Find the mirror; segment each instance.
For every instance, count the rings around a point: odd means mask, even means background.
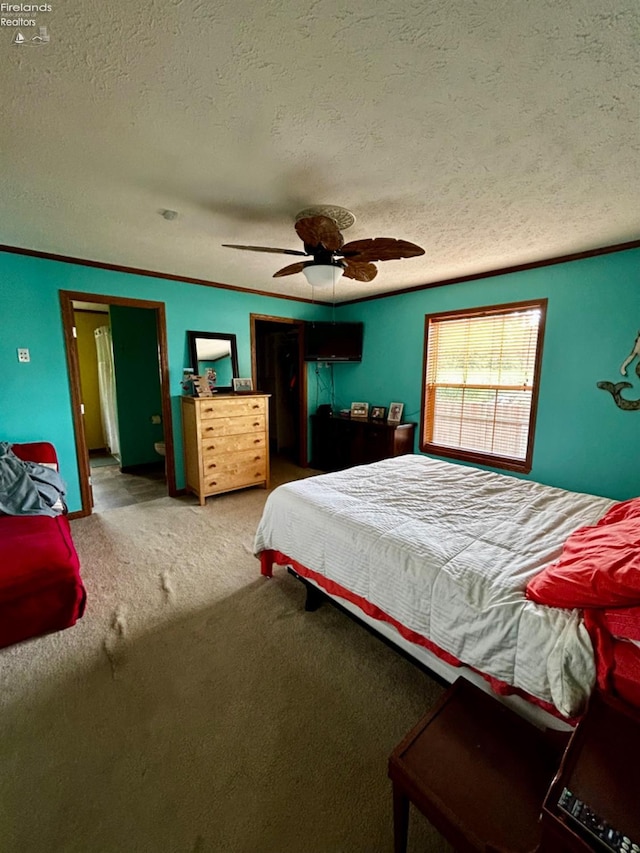
[[[216,375],[215,391],[232,391],[232,381],[234,377],[238,378],[238,365],[236,341],[236,335],[207,332],[187,331],[188,338],[191,366],[196,374],[205,375],[208,369],[214,370]]]

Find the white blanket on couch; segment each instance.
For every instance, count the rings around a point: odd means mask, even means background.
[[[269,495],[255,538],[255,552],[275,549],[372,603],[406,627],[424,636],[468,665],[550,703],[568,717],[578,712],[595,684],[594,651],[579,611],[550,608],[526,600],[524,593],[528,580],[560,555],[565,538],[576,528],[595,523],[613,503],[610,499],[556,489],[533,482],[416,455],[407,455],[339,472],[317,476],[280,486]]]

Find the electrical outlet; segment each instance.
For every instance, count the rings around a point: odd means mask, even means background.
[[[18,361],[23,363],[30,362],[30,353],[28,348],[18,348],[17,351]]]

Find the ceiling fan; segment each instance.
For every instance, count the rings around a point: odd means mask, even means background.
[[[363,239],[345,243],[340,228],[345,229],[351,226],[356,219],[350,211],[336,206],[323,205],[301,211],[296,217],[295,230],[305,246],[303,250],[228,244],[222,246],[248,251],[276,253],[314,258],[308,261],[301,261],[288,265],[274,273],[274,277],[281,277],[302,272],[313,286],[332,284],[341,276],[363,282],[373,281],[377,274],[377,269],[373,262],[414,257],[424,255],[424,249],[410,242],[393,238],[377,238]]]

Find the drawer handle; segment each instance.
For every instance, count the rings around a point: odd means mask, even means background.
[[[260,405],[258,404],[254,404],[253,407],[253,409],[259,409],[260,407]]]
[[[260,425],[260,423],[258,422],[254,422],[253,426],[255,427],[259,427]]]
[[[205,428],[205,431],[213,431],[214,429],[214,427],[210,426]]]
[[[210,481],[209,485],[212,486],[213,486],[217,485],[217,481]]]
[[[215,450],[216,445],[210,445],[205,448],[207,450]]]
[[[261,439],[259,438],[254,440],[254,444],[259,444],[261,443]]]
[[[260,461],[261,457],[262,456],[258,455],[254,457],[254,461]]]
[[[214,411],[212,407],[210,407],[203,410],[206,412],[212,412]]]
[[[217,467],[216,463],[211,463],[207,466],[210,470],[211,468],[215,468]]]
[[[256,472],[254,476],[257,478],[262,478],[262,473],[260,472]]]

